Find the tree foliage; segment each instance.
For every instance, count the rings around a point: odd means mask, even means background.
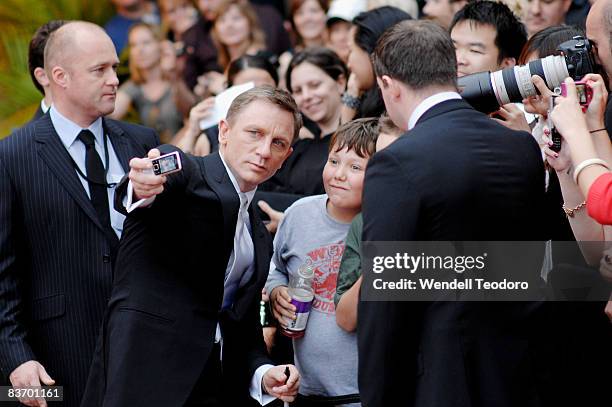
[[[112,15],[113,11],[110,1],[106,0],[1,0],[0,5],[0,138],[7,136],[13,128],[21,126],[31,118],[40,102],[41,96],[32,83],[28,72],[27,61],[28,45],[31,38],[38,27],[53,19],[76,20],[86,20],[102,25]]]

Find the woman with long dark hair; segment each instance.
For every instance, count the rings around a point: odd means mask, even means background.
[[[373,51],[379,38],[387,29],[401,21],[412,18],[409,14],[395,7],[385,6],[358,14],[353,20],[353,25],[350,38],[350,52],[347,65],[351,73],[348,80],[347,89],[342,99],[344,105],[342,113],[342,123],[347,122],[355,118],[370,117],[379,117],[385,110],[384,102],[376,81],[372,65],[369,56]]]

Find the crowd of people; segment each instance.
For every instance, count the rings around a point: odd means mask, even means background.
[[[298,406],[406,406],[426,407],[611,405],[609,370],[612,360],[612,145],[609,130],[612,126],[612,0],[428,0],[424,2],[381,0],[110,0],[117,13],[102,27],[87,21],[52,20],[34,32],[28,52],[29,72],[43,99],[33,119],[0,141],[0,384],[20,388],[63,386],[62,406]],[[368,242],[523,241],[544,243],[532,274],[542,287],[542,298],[507,302],[366,300],[372,273],[363,248]],[[563,94],[554,90],[551,64],[539,69],[538,60],[562,54],[559,46],[569,41],[585,42],[589,64],[559,59],[569,74],[589,65],[591,69],[578,77],[562,77]],[[462,94],[462,81],[478,73],[506,70],[491,79],[494,108],[486,112]],[[313,270],[312,301],[306,305],[292,297],[290,282],[298,280],[305,266]],[[219,113],[221,96],[249,83],[214,126],[201,125]],[[14,403],[43,407],[55,400],[24,395]],[[161,175],[158,158],[173,155],[176,172]],[[308,311],[306,330],[298,335],[282,335]],[[521,76],[511,68],[528,64],[530,76]]]

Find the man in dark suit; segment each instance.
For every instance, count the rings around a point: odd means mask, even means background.
[[[273,367],[266,353],[259,316],[261,292],[267,277],[272,248],[270,236],[251,204],[257,186],[275,173],[292,151],[291,145],[301,126],[301,119],[294,101],[287,92],[270,87],[258,87],[237,96],[219,127],[220,152],[201,158],[181,154],[182,170],[166,177],[145,173],[152,163],[145,159],[132,159],[129,183],[119,186],[126,189],[128,214],[116,265],[113,289],[103,333],[103,345],[96,356],[83,402],[83,407],[108,406],[245,406],[253,402],[248,395],[263,404],[276,397],[290,402],[297,392],[299,374],[293,365]],[[161,153],[176,151],[176,147],[160,146]],[[154,149],[148,157],[156,157],[160,152]],[[132,205],[132,196],[141,200]],[[288,366],[289,378],[284,374]]]
[[[18,130],[0,143],[0,322],[0,366],[3,376],[8,377],[13,386],[21,387],[55,383],[64,387],[64,406],[78,406],[86,383],[88,371],[111,287],[113,263],[124,217],[112,209],[114,186],[127,171],[130,158],[143,155],[160,141],[153,130],[102,118],[113,110],[118,82],[115,70],[118,61],[112,42],[100,27],[86,22],[69,22],[52,33],[45,50],[45,66],[53,96],[53,104],[48,114]],[[27,405],[40,405],[35,400]]]
[[[455,49],[448,34],[430,21],[404,21],[388,30],[380,39],[372,57],[378,82],[391,120],[409,132],[370,160],[366,174],[363,207],[363,243],[378,241],[460,241],[539,240],[537,217],[542,215],[544,192],[544,170],[538,145],[528,133],[509,130],[471,108],[457,93]],[[536,330],[540,303],[418,302],[365,301],[361,300],[358,311],[359,383],[363,406],[395,406],[399,399],[404,406],[537,406],[542,399],[537,384],[537,367],[531,357],[540,340]],[[363,292],[374,271],[364,269]],[[535,267],[536,279],[539,275],[539,267]]]
[[[33,83],[43,96],[40,104],[31,120],[32,121],[36,120],[44,115],[49,109],[52,103],[52,98],[49,80],[44,69],[44,50],[50,34],[66,23],[64,20],[51,20],[37,29],[29,44],[28,55],[28,68]]]

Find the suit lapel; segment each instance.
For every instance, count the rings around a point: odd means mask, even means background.
[[[251,231],[254,248],[254,269],[252,274],[249,278],[238,290],[235,297],[234,309],[237,316],[239,317],[243,316],[247,313],[248,309],[253,303],[254,296],[260,295],[260,289],[254,293],[250,292],[256,287],[255,283],[261,279],[265,280],[269,271],[270,248],[265,237],[268,232],[258,216],[257,212],[254,208],[255,203],[251,202],[249,209],[249,217],[251,225]]]
[[[55,175],[66,190],[92,221],[103,231],[104,231],[97,217],[95,210],[82,185],[73,166],[73,161],[65,147],[61,141],[52,124],[50,115],[46,114],[36,124],[35,135],[37,150],[38,154],[41,158]]]
[[[206,173],[211,179],[210,186],[219,198],[222,206],[224,228],[223,237],[228,259],[233,249],[235,229],[240,203],[238,195],[234,188],[218,153],[209,156],[203,160]],[[259,280],[263,274],[267,274],[269,267],[266,263],[269,259],[269,247],[266,243],[265,236],[267,232],[254,207],[253,201],[249,208],[249,216],[251,224],[251,235],[253,240],[255,261],[253,274],[245,285],[238,288],[235,297],[234,306],[226,311],[236,320],[241,318],[247,311],[253,299],[252,295],[246,295],[252,288],[255,282]]]
[[[110,140],[121,165],[126,175],[129,171],[129,162],[130,158],[127,134],[117,125],[111,120],[103,119],[103,126],[105,134],[107,134]]]
[[[218,152],[207,157],[202,161],[205,169],[205,177],[209,179],[209,184],[221,202],[223,217],[223,246],[227,252],[227,259],[233,249],[234,237],[240,201],[222,162]]]

